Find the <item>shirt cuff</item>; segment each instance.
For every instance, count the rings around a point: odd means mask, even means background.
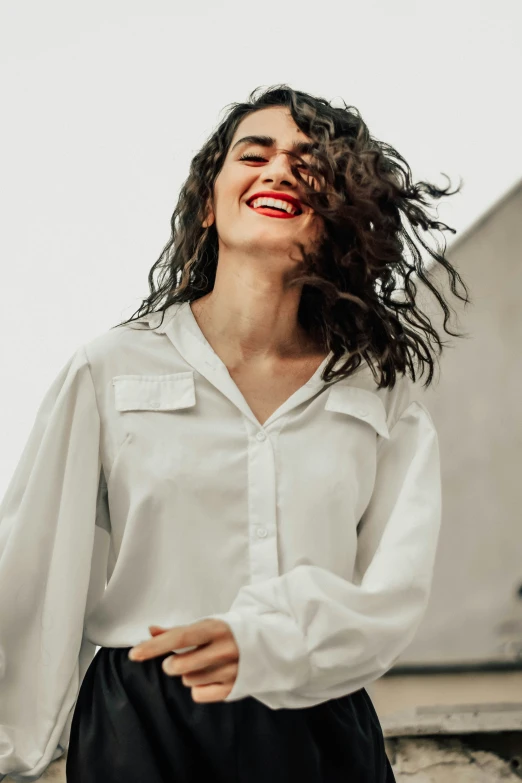
[[[252,611],[241,613],[234,610],[207,616],[222,620],[230,626],[239,651],[239,657],[237,677],[231,691],[224,701],[233,702],[249,696],[254,697],[268,693],[292,690],[303,686],[310,680],[311,672],[308,653],[304,637],[293,618],[280,612],[258,614]]]

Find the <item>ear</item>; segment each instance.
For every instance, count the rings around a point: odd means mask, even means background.
[[[206,228],[210,226],[214,223],[215,219],[214,211],[213,210],[211,205],[207,203],[207,209],[204,221],[203,220],[202,225],[205,229]]]
[[[209,210],[205,219],[202,223],[202,227],[206,228],[210,226],[214,223],[215,218],[214,214],[212,210]]]

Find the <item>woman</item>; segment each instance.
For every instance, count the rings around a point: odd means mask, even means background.
[[[420,253],[402,221],[407,218],[417,239],[454,284],[460,277],[441,252],[430,250],[414,229],[449,228],[427,216],[425,193],[436,199],[449,193],[426,183],[412,184],[409,166],[393,148],[372,138],[356,109],[341,107],[282,85],[251,96],[245,104],[235,104],[195,158],[172,219],[172,237],[149,276],[152,291],[134,317],[78,348],[49,388],[1,509],[0,607],[3,677],[0,681],[0,773],[38,775],[66,750],[68,783],[217,780],[382,783],[394,780],[378,719],[365,687],[389,670],[414,637],[428,602],[441,516],[438,438],[427,408],[409,398],[415,358],[434,375],[430,340],[443,347],[439,336],[417,303],[413,273],[432,291],[447,317],[448,306],[421,262]],[[155,268],[162,269],[158,286],[152,282]]]

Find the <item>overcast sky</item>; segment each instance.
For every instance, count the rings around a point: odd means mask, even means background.
[[[0,72],[2,96],[0,204],[2,211],[0,283],[3,297],[0,319],[2,381],[0,498],[30,431],[41,398],[65,361],[81,345],[132,314],[148,293],[147,274],[170,235],[170,218],[191,158],[218,122],[226,104],[246,99],[252,88],[280,83],[358,107],[372,134],[396,147],[410,164],[414,177],[445,185],[444,171],[456,186],[463,179],[463,190],[439,206],[439,217],[461,233],[522,177],[522,115],[519,98],[522,4],[513,0],[437,0],[437,4],[407,0],[277,3],[92,0],[82,3],[66,0],[14,1],[0,5]]]

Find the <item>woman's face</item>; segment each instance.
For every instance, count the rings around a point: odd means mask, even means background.
[[[291,172],[290,164],[298,161],[285,154],[285,150],[293,150],[294,144],[312,142],[297,126],[286,107],[271,107],[254,112],[243,119],[236,130],[223,165],[214,185],[214,210],[210,209],[204,226],[215,222],[219,240],[219,248],[263,256],[269,255],[288,256],[296,241],[302,242],[308,251],[312,248],[323,233],[323,221],[310,207],[303,203],[302,187]],[[248,205],[254,194],[273,192],[276,199],[290,196],[297,200],[300,207],[293,216],[284,211]],[[253,140],[241,141],[250,136],[270,137],[272,141],[263,142]],[[311,155],[299,148],[295,150],[305,162],[311,160]],[[301,176],[306,177],[306,167],[301,167]]]

